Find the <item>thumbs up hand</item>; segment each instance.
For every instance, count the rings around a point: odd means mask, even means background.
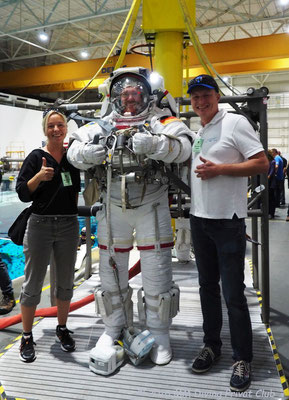
[[[150,154],[154,153],[157,149],[158,142],[159,140],[158,136],[155,135],[153,136],[149,134],[145,133],[137,132],[133,137],[133,149],[134,153],[139,155],[142,154]]]
[[[42,165],[40,170],[39,173],[38,172],[41,181],[51,181],[54,175],[54,168],[50,167],[47,167],[47,162],[45,157],[42,157]]]

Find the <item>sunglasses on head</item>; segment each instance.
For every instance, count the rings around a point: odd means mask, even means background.
[[[62,110],[55,108],[50,108],[43,111],[43,119],[49,112],[53,111],[60,114],[65,115]]]

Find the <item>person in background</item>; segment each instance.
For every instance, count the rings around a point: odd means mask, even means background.
[[[278,155],[278,150],[275,148],[272,149],[272,154],[274,158],[275,162],[275,168],[276,186],[275,193],[276,207],[280,207],[281,190],[284,178],[283,171],[283,161],[279,154]]]
[[[251,320],[244,291],[244,264],[246,243],[245,220],[247,213],[247,185],[248,177],[260,173],[267,173],[269,164],[262,145],[259,140],[257,134],[244,116],[230,113],[219,109],[218,103],[220,98],[218,83],[210,75],[200,75],[190,81],[188,87],[192,108],[201,119],[201,127],[198,132],[192,150],[191,185],[192,192],[190,213],[192,238],[199,276],[200,296],[203,317],[204,347],[192,363],[193,373],[206,373],[220,357],[222,344],[220,335],[222,326],[222,311],[220,289],[220,279],[222,284],[222,290],[228,311],[230,333],[234,364],[230,382],[230,389],[240,393],[249,387],[251,380],[251,362],[253,357]]]
[[[289,190],[289,163],[287,162],[286,174],[287,178],[287,186]]]
[[[288,187],[289,190],[289,163],[287,163],[286,173],[288,182],[287,181]],[[287,212],[286,221],[289,222],[289,202],[288,204]]]
[[[81,230],[79,238],[78,246],[78,250],[80,249],[82,245],[86,244],[87,240],[86,233],[86,227],[83,227]],[[95,235],[94,237],[91,233],[91,246],[93,246],[95,242]]]
[[[278,155],[281,157],[283,164],[283,177],[282,181],[280,185],[280,205],[284,205],[286,204],[285,195],[285,181],[287,165],[287,159],[283,157],[280,151],[278,151]]]
[[[1,161],[0,161],[0,191],[1,189],[1,185],[3,177],[3,168],[4,170],[3,166],[3,162]]]
[[[63,145],[67,132],[67,121],[65,116],[57,110],[50,110],[44,113],[43,122],[43,129],[47,142],[43,148],[35,149],[26,157],[20,170],[16,185],[16,190],[21,201],[28,202],[32,201],[33,211],[28,221],[23,243],[23,249],[25,256],[25,274],[20,296],[23,331],[20,348],[20,359],[24,362],[33,362],[36,357],[32,333],[33,320],[36,308],[40,301],[42,287],[52,251],[54,255],[56,274],[56,284],[55,295],[56,299],[58,324],[56,328],[56,339],[61,342],[61,350],[70,352],[75,350],[75,342],[66,326],[70,304],[73,293],[74,269],[79,236],[79,231],[77,202],[80,189],[80,172],[67,161],[66,150]]]
[[[269,167],[268,176],[268,182],[269,202],[269,210],[268,208],[269,216],[270,218],[274,219],[275,217],[276,202],[275,197],[276,182],[275,171],[275,160],[272,153],[272,150],[268,150],[268,159],[270,163]]]
[[[14,290],[13,292],[12,282],[8,273],[7,267],[0,255],[0,288],[2,292],[2,298],[0,304],[0,315],[3,315],[8,313],[12,311],[12,310],[16,304],[14,296]]]

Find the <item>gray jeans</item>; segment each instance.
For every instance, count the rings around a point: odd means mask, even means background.
[[[53,252],[56,270],[56,298],[66,301],[72,299],[73,291],[74,271],[79,235],[79,228],[77,216],[45,216],[33,214],[29,218],[23,242],[23,246],[25,257],[25,277],[21,292],[20,299],[21,304],[28,306],[33,306],[39,304],[41,296],[41,292],[47,269]]]

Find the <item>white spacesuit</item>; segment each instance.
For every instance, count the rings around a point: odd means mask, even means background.
[[[102,88],[107,94],[102,111],[105,115],[108,105],[113,110],[99,122],[92,122],[80,128],[72,134],[73,141],[68,150],[68,159],[75,167],[84,170],[94,167],[99,184],[103,209],[97,213],[98,227],[97,237],[100,251],[100,267],[101,291],[96,295],[105,326],[105,332],[98,340],[96,347],[112,346],[124,327],[131,324],[130,318],[132,314],[131,291],[128,285],[128,268],[129,254],[135,239],[140,253],[144,299],[139,292],[139,313],[144,316],[147,328],[155,338],[155,344],[150,354],[152,361],[157,364],[166,364],[171,360],[172,354],[169,337],[169,329],[173,316],[177,313],[173,304],[176,288],[172,282],[171,249],[174,245],[168,201],[168,178],[162,173],[162,165],[185,162],[190,156],[192,133],[183,122],[172,115],[173,99],[164,89],[151,83],[149,71],[144,68],[123,68],[115,70]],[[160,98],[166,96],[170,107],[162,107]],[[121,296],[113,268],[112,263],[116,264]]]

